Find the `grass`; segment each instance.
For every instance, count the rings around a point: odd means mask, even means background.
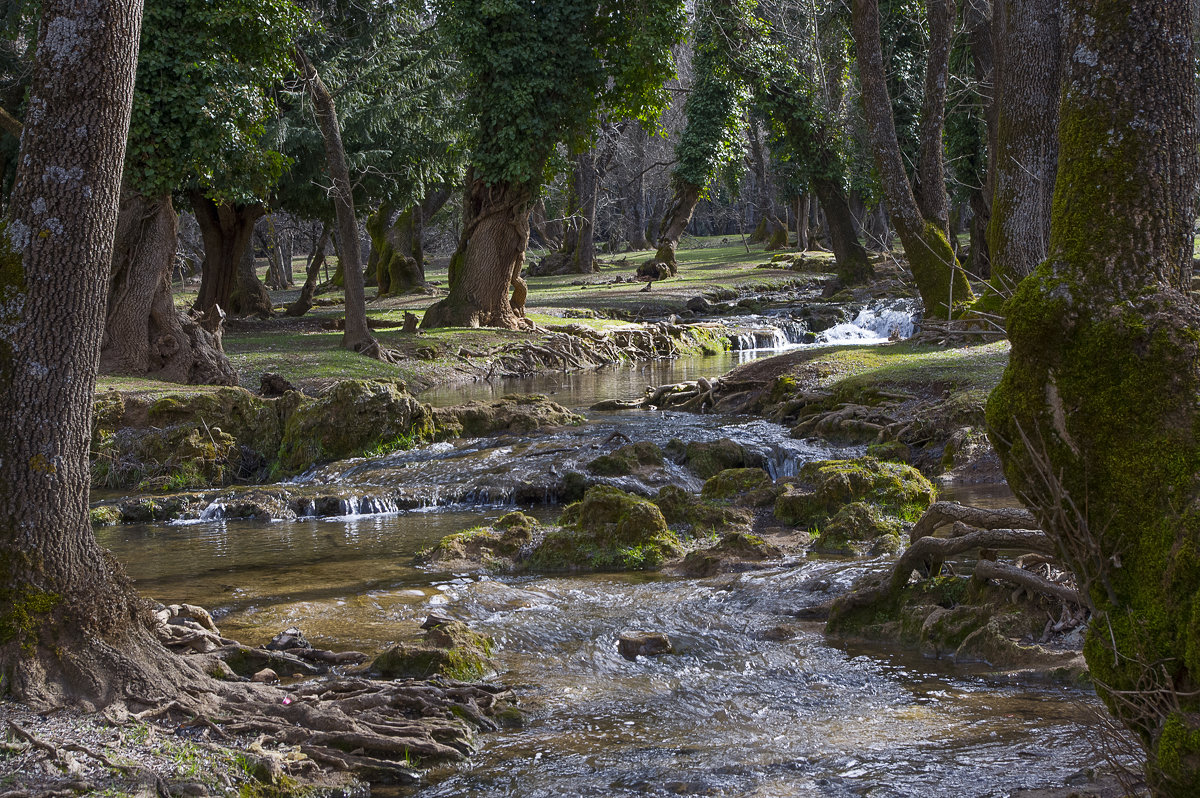
[[[527,332],[456,328],[422,331],[416,337],[399,331],[406,311],[419,316],[440,297],[426,294],[374,298],[375,289],[367,288],[367,314],[379,326],[374,333],[383,345],[402,353],[404,360],[399,366],[365,358],[341,348],[342,333],[331,326],[345,314],[341,291],[321,293],[316,299],[334,304],[314,306],[301,320],[280,316],[268,321],[230,319],[222,343],[244,386],[255,389],[263,372],[276,372],[298,385],[342,379],[402,380],[417,388],[454,378],[463,364],[459,353],[470,355],[530,337]],[[771,259],[758,244],[748,253],[736,238],[687,238],[677,254],[681,276],[654,284],[652,291],[643,294],[644,283],[616,281],[632,275],[638,264],[653,253],[634,252],[603,256],[599,274],[529,278],[528,317],[542,328],[571,323],[605,331],[630,324],[620,317],[660,316],[683,310],[688,299],[712,289],[731,289],[742,294],[785,281],[812,279],[806,275],[755,267]],[[141,378],[101,376],[97,388],[154,395],[179,389],[176,385]],[[448,256],[430,257],[426,277],[445,292]],[[193,279],[173,290],[177,307],[191,307],[199,290],[199,280]],[[299,288],[269,292],[279,311],[298,296]],[[293,258],[294,277],[303,280],[304,257]],[[259,260],[258,274],[266,278],[266,260]],[[532,262],[546,253],[532,251],[528,257]],[[330,275],[337,261],[331,259]]]
[[[873,388],[952,390],[956,391],[991,390],[999,381],[1008,360],[1009,345],[1007,341],[952,349],[904,344],[879,347],[848,347],[821,351],[805,364],[819,374],[816,387],[836,387],[849,391]]]

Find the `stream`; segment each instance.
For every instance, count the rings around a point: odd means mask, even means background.
[[[720,375],[744,358],[775,353],[754,348],[724,355],[432,391],[421,399],[442,405],[514,393],[543,393],[589,417],[589,424],[527,439],[484,439],[338,463],[308,474],[298,484],[341,485],[351,496],[381,485],[412,500],[374,509],[347,503],[341,516],[265,522],[223,520],[218,512],[188,523],[107,527],[96,532],[146,594],[166,603],[187,601],[210,608],[225,634],[255,646],[295,624],[316,647],[377,651],[413,633],[431,609],[443,610],[497,640],[498,681],[513,687],[526,720],[523,728],[479,735],[477,756],[461,766],[431,771],[425,785],[393,794],[436,797],[687,795],[760,796],[1004,796],[1019,788],[1057,785],[1098,763],[1102,708],[1091,691],[989,676],[985,667],[969,668],[887,650],[839,646],[826,640],[820,623],[801,620],[805,609],[822,603],[867,570],[886,568],[887,560],[793,559],[764,570],[699,579],[637,574],[496,577],[428,571],[412,566],[413,553],[452,532],[497,519],[520,497],[504,488],[568,469],[620,444],[603,444],[616,432],[638,441],[734,439],[760,453],[774,476],[790,473],[802,462],[855,452],[791,439],[784,428],[758,419],[655,413],[586,413],[600,399],[637,395],[648,385]],[[668,633],[675,647],[674,655],[626,661],[615,650],[619,633],[636,629]],[[696,478],[670,465],[658,479],[698,490]],[[551,521],[560,510],[548,494],[529,513]],[[982,490],[979,499],[1003,501],[1003,491]],[[614,484],[651,493],[658,486]]]

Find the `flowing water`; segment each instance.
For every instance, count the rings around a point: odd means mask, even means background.
[[[227,521],[215,516],[188,524],[111,527],[98,532],[147,594],[165,602],[189,601],[212,608],[224,633],[256,646],[294,624],[318,647],[374,651],[416,635],[418,623],[434,608],[462,619],[498,642],[496,679],[513,687],[527,721],[523,728],[480,735],[478,754],[464,766],[432,772],[421,798],[662,795],[789,796],[1003,796],[1017,788],[1058,784],[1098,760],[1098,704],[1090,692],[1040,683],[1015,684],[972,670],[892,652],[840,646],[825,640],[820,624],[800,620],[805,609],[823,603],[864,571],[886,567],[886,562],[797,559],[763,570],[704,579],[676,578],[652,574],[498,577],[425,571],[412,566],[413,553],[450,533],[493,520],[510,508],[502,484],[542,479],[620,444],[609,442],[616,431],[635,440],[735,438],[758,452],[777,475],[836,450],[792,440],[781,427],[761,421],[650,413],[603,413],[584,426],[529,440],[489,439],[337,464],[308,475],[300,487],[328,484],[359,494],[382,485],[417,487],[456,501],[427,500],[421,509],[270,522]],[[503,393],[557,390],[563,404],[584,408],[598,399],[639,393],[644,385],[721,374],[733,360],[727,357],[543,378],[503,387]],[[618,634],[634,629],[668,633],[676,648],[673,655],[627,662],[615,650]],[[667,469],[661,479],[698,488],[686,472]],[[532,513],[555,517],[552,495]],[[1004,503],[1002,491],[979,497]]]

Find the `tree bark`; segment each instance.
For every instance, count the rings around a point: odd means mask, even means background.
[[[999,104],[996,95],[996,51],[993,33],[993,10],[991,0],[965,0],[964,19],[967,28],[979,100],[983,110],[987,134],[987,167],[982,186],[971,188],[970,197],[972,215],[970,233],[970,255],[969,272],[984,279],[991,277],[991,258],[987,232],[991,217],[992,199],[995,191]]]
[[[393,207],[385,204],[367,220],[367,230],[371,238],[375,256],[376,279],[379,296],[404,294],[425,284],[425,275],[421,264],[413,254],[414,245],[419,251],[419,234],[414,231],[422,209],[417,204],[398,214]]]
[[[426,329],[442,327],[494,327],[518,329],[530,326],[523,313],[527,287],[520,275],[529,236],[529,218],[533,193],[523,185],[508,183],[486,184],[470,171],[464,207],[464,228],[457,249],[450,262],[450,294],[426,310],[421,326]]]
[[[1058,0],[995,0],[994,23],[998,62],[996,83],[997,133],[994,192],[988,233],[993,279],[999,287],[1011,289],[1048,256],[1052,201],[1058,163],[1058,126],[1060,77],[1062,73],[1059,10]]]
[[[346,311],[342,346],[357,352],[379,353],[379,345],[372,335],[367,323],[365,308],[365,293],[361,252],[351,184],[339,123],[333,98],[313,65],[298,47],[293,56],[314,106],[314,111],[323,139],[328,170],[333,184],[332,196],[338,225],[339,262],[344,281]]]
[[[161,689],[160,677],[148,659],[165,650],[149,636],[145,606],[115,562],[97,546],[88,518],[89,466],[92,408],[138,47],[141,7],[140,2],[44,0],[17,181],[0,241],[0,423],[0,666],[5,690],[15,698],[43,705],[98,707],[136,691]]]
[[[651,263],[662,264],[671,277],[679,274],[676,259],[676,252],[679,240],[690,222],[701,193],[702,187],[681,179],[676,179],[673,199],[661,222],[656,254]]]
[[[1122,3],[1066,0],[1063,17],[1067,28],[1059,136],[1059,156],[1047,259],[1021,284],[1005,309],[1012,348],[1008,366],[987,407],[988,426],[1010,484],[1056,541],[1094,607],[1084,651],[1096,690],[1117,718],[1139,738],[1147,753],[1147,776],[1155,796],[1192,796],[1200,780],[1200,518],[1195,506],[1200,480],[1200,307],[1188,292],[1199,163],[1192,3],[1137,0]]]
[[[255,222],[265,212],[261,204],[236,204],[224,202],[219,205],[200,191],[195,190],[188,193],[204,244],[201,287],[193,308],[210,319],[217,316],[216,308],[228,311],[232,308],[232,298],[238,284],[238,273],[244,253],[249,246]]]
[[[943,139],[951,43],[955,14],[954,0],[926,0],[929,37],[920,123],[920,151],[917,174],[913,190],[919,211],[924,219],[935,224],[953,241],[949,225],[950,211],[945,182],[944,153]]]
[[[310,256],[306,270],[306,279],[299,296],[293,303],[286,308],[285,314],[290,317],[300,317],[306,314],[311,308],[314,295],[319,282],[321,269],[325,262],[326,252],[330,237],[330,225],[323,221],[317,242]]]
[[[254,315],[262,319],[272,318],[273,308],[266,287],[258,277],[256,271],[256,261],[252,242],[248,241],[239,261],[236,276],[235,288],[230,300],[231,314],[242,316]]]
[[[852,13],[864,112],[870,145],[892,222],[902,241],[907,259],[922,299],[926,317],[945,318],[953,315],[954,308],[972,298],[971,289],[948,240],[942,219],[925,219],[916,200],[901,157],[884,70],[879,30],[878,0],[853,0]]]
[[[811,199],[810,193],[806,193],[797,196],[795,206],[797,234],[797,251],[806,252],[809,247],[809,218]]]
[[[530,274],[539,276],[563,274],[589,274],[597,271],[595,239],[595,226],[600,186],[600,175],[597,166],[598,153],[594,150],[589,150],[577,155],[569,186],[569,197],[562,245],[560,249],[547,255],[535,266],[531,266]]]
[[[151,199],[126,189],[121,196],[110,277],[100,368],[103,373],[142,375],[169,382],[192,384],[237,385],[237,375],[221,348],[220,321],[210,333],[196,319],[177,310],[172,295],[171,275],[176,253],[177,219],[169,193]]]
[[[812,180],[813,189],[824,211],[830,246],[834,254],[839,277],[847,286],[867,283],[874,278],[874,271],[865,249],[859,240],[853,215],[850,210],[845,193],[840,184],[826,178]]]

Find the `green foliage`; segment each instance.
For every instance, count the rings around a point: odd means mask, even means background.
[[[467,109],[478,119],[472,142],[472,163],[477,177],[490,184],[505,183],[537,187],[543,179],[544,167],[559,141],[576,142],[590,136],[601,112],[651,123],[667,104],[663,84],[673,73],[672,47],[679,39],[683,24],[683,4],[677,0],[561,0],[534,4],[524,0],[438,0],[436,4],[448,37],[461,56],[468,79]]]
[[[741,133],[744,127],[745,105],[749,97],[749,90],[743,79],[731,68],[730,57],[718,18],[703,7],[698,10],[694,41],[694,60],[695,80],[685,105],[687,121],[675,150],[678,163],[673,172],[674,179],[705,188],[729,165],[738,163],[744,149]]]
[[[290,57],[296,35],[308,24],[302,12],[288,0],[147,0],[144,13],[141,46],[125,170],[125,182],[145,195],[161,195],[187,184],[203,186],[215,196],[243,202],[261,198],[283,170],[283,157],[263,143],[267,122],[276,113],[271,91],[290,68]]]
[[[462,73],[443,33],[423,12],[424,5],[414,0],[350,2],[337,1],[313,9],[321,28],[302,39],[301,46],[334,96],[357,207],[375,207],[384,202],[399,209],[409,207],[437,185],[459,181],[467,148],[463,132],[470,124],[462,102]],[[278,131],[292,165],[280,189],[279,204],[307,217],[331,216],[323,139],[315,123],[310,99],[301,85],[285,94],[286,113]]]

